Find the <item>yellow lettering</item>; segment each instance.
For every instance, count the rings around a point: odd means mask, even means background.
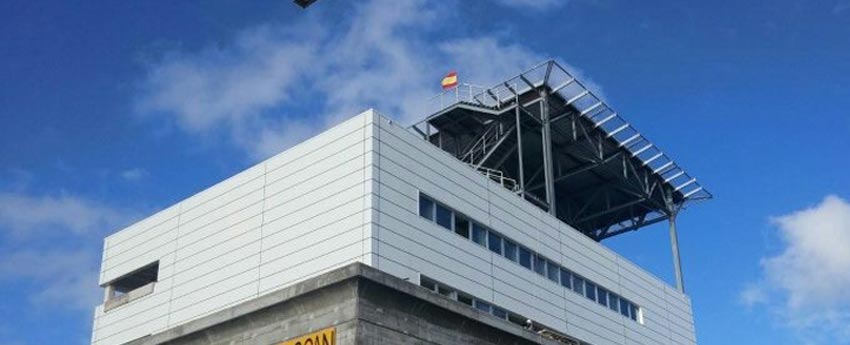
[[[278,343],[277,345],[335,345],[335,328],[328,328],[319,331],[293,338],[283,342]]]

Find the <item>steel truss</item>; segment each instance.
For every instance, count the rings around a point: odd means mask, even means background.
[[[410,128],[426,140],[453,154],[459,159],[592,238],[598,241],[666,220],[670,221],[670,233],[678,286],[683,290],[675,225],[676,214],[690,202],[712,198],[711,194],[669,157],[628,123],[603,100],[555,61],[550,60],[490,88],[465,84],[432,98],[432,115]]]

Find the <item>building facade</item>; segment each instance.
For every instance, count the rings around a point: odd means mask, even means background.
[[[516,323],[529,322],[533,330],[545,330],[590,344],[696,344],[690,301],[687,296],[577,230],[396,123],[370,110],[354,117],[314,137],[106,238],[99,284],[105,289],[104,303],[95,309],[92,345],[121,344],[168,331],[351,264],[360,263],[435,292],[497,318]]]

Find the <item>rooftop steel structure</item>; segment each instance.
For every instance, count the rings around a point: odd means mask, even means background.
[[[427,118],[409,128],[425,139],[565,222],[598,241],[668,219],[678,288],[684,291],[680,266],[675,221],[677,213],[690,202],[708,199],[713,196],[692,176],[618,114],[614,109],[554,60],[549,60],[490,88],[465,84],[443,92],[431,100]]]

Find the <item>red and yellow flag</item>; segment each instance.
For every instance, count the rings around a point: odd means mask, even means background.
[[[442,79],[441,84],[443,89],[446,90],[446,89],[450,89],[457,86],[458,82],[457,75],[455,71],[451,71]]]

